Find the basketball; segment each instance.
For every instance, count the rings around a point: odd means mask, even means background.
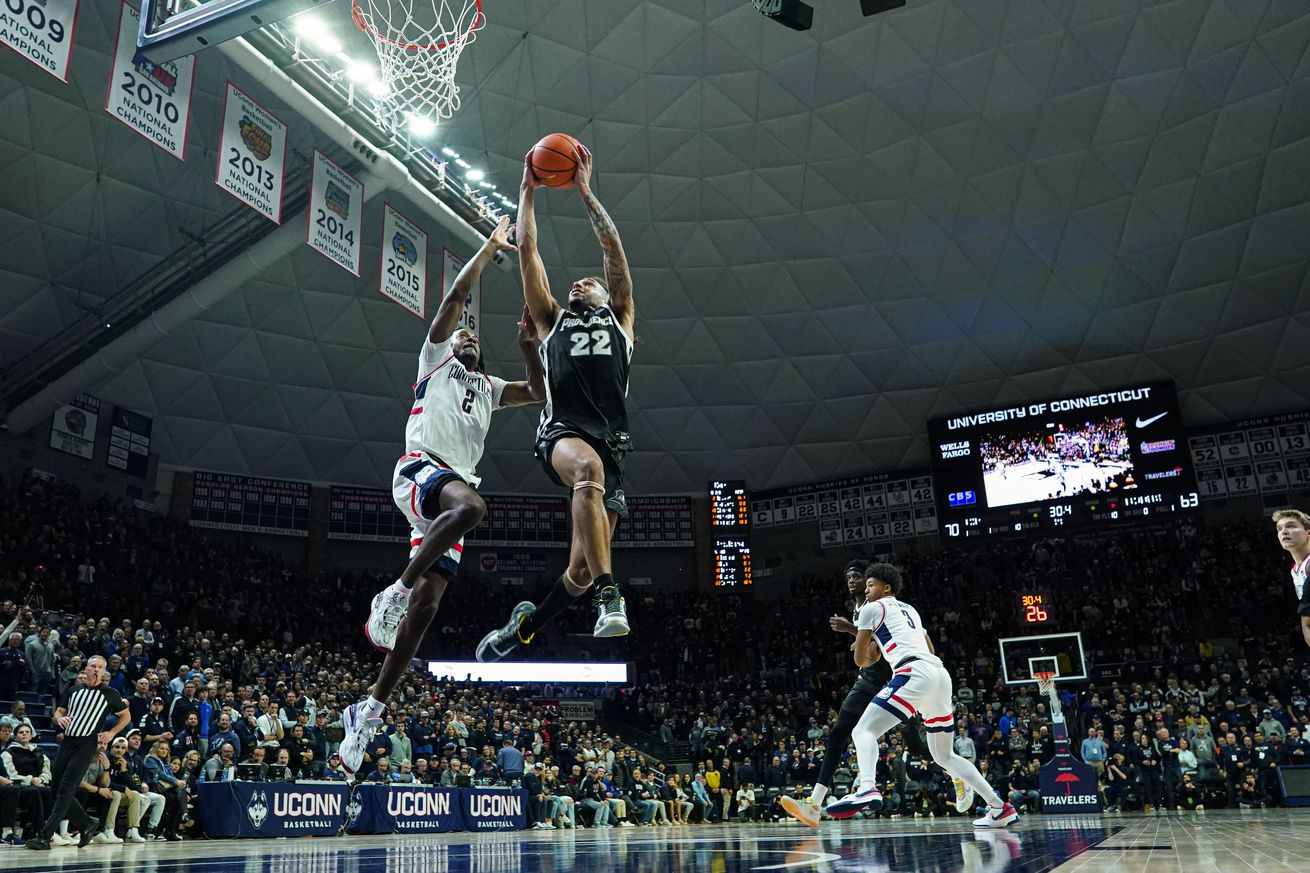
[[[533,147],[530,157],[530,163],[536,178],[549,188],[565,188],[573,186],[577,164],[575,150],[579,143],[573,136],[561,133],[553,133],[544,137]]]

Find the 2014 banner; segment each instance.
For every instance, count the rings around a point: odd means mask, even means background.
[[[61,81],[67,84],[78,5],[78,0],[5,0],[0,5],[0,42]]]
[[[135,63],[136,39],[140,12],[125,2],[121,7],[115,52],[106,101],[107,112],[166,152],[180,160],[185,160],[186,137],[194,76],[195,58],[190,56],[157,65],[145,59]]]
[[[228,82],[215,184],[280,225],[287,137],[287,127],[282,121],[246,94]]]
[[[425,319],[428,246],[428,234],[390,205],[384,204],[383,236],[381,243],[380,292],[420,318]]]
[[[358,277],[361,273],[361,258],[362,244],[361,221],[364,202],[364,185],[320,152],[315,149],[307,225],[307,244]]]

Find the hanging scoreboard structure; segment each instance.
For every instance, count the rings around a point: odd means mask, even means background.
[[[195,471],[189,524],[194,527],[302,537],[308,537],[310,509],[310,485],[304,482],[240,476],[202,471]]]
[[[716,480],[709,485],[711,530],[714,538],[712,575],[714,587],[725,590],[746,588],[754,584],[751,551],[749,498],[744,482]]]
[[[1202,500],[1219,500],[1235,497],[1286,495],[1289,491],[1310,490],[1310,410],[1188,430],[1188,445],[1196,473],[1198,491]]]
[[[629,515],[615,530],[612,544],[614,548],[636,547],[643,548],[694,548],[692,500],[688,497],[638,497],[628,496],[627,501]]]
[[[824,549],[869,543],[889,543],[937,533],[938,526],[932,479],[925,471],[893,474],[875,474],[822,483],[756,492],[752,495],[751,522],[755,529],[817,524],[820,544]]]

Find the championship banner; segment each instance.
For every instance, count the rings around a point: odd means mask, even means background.
[[[388,204],[384,204],[384,221],[381,247],[380,292],[425,321],[428,234]]]
[[[6,0],[0,7],[0,42],[63,82],[67,82],[79,0]]]
[[[134,64],[139,12],[125,2],[121,8],[114,59],[106,99],[106,111],[178,160],[185,160],[186,137],[194,76],[195,58],[190,56],[158,65],[144,59]]]
[[[460,793],[460,803],[466,830],[473,831],[522,829],[526,827],[526,792],[520,790],[498,789],[475,789],[463,789]]]
[[[307,244],[358,277],[361,273],[361,259],[362,245],[361,220],[364,202],[364,185],[320,152],[315,149],[307,224]]]
[[[127,472],[131,475],[143,478],[147,475],[152,428],[152,418],[115,406],[111,419],[110,444],[106,458],[106,466]]]
[[[51,448],[89,460],[93,457],[100,401],[96,398],[83,394],[77,397],[73,404],[59,407],[54,413],[50,440]]]
[[[395,784],[363,783],[357,788],[348,808],[350,819],[347,829],[351,834],[386,834],[401,832],[441,833],[463,829],[464,825],[461,814],[458,789],[414,784]]]
[[[477,334],[481,323],[481,277],[470,293],[465,309],[456,326],[456,330],[465,328]],[[448,249],[443,247],[441,286],[442,301],[448,295],[465,262]]]
[[[229,82],[227,88],[215,184],[276,223],[280,225],[283,189],[287,128],[283,122]]]
[[[335,836],[345,819],[349,789],[345,783],[302,785],[278,783],[229,781],[199,783],[198,802],[201,822],[208,837],[256,837],[265,838],[319,836]]]
[[[289,480],[250,477],[201,471],[193,473],[194,480],[189,524],[194,527],[304,537],[308,536],[311,491],[308,483]]]

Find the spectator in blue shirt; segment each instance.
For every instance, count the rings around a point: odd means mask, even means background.
[[[389,759],[385,757],[380,757],[376,763],[376,769],[366,777],[365,782],[376,782],[389,783],[397,781],[398,774],[392,771]]]
[[[1089,728],[1087,737],[1082,742],[1081,753],[1084,761],[1092,766],[1098,777],[1103,772],[1108,755],[1108,749],[1103,739],[1099,737],[1097,729]]]
[[[497,755],[496,764],[502,778],[509,780],[521,778],[524,774],[525,760],[521,751],[515,747],[511,739],[507,738],[502,741],[502,747]]]
[[[229,715],[225,712],[219,715],[216,729],[210,736],[208,740],[208,749],[220,749],[224,743],[230,743],[233,747],[238,760],[242,759],[247,751],[244,746],[242,740],[232,728]],[[205,721],[201,720],[202,727]]]

